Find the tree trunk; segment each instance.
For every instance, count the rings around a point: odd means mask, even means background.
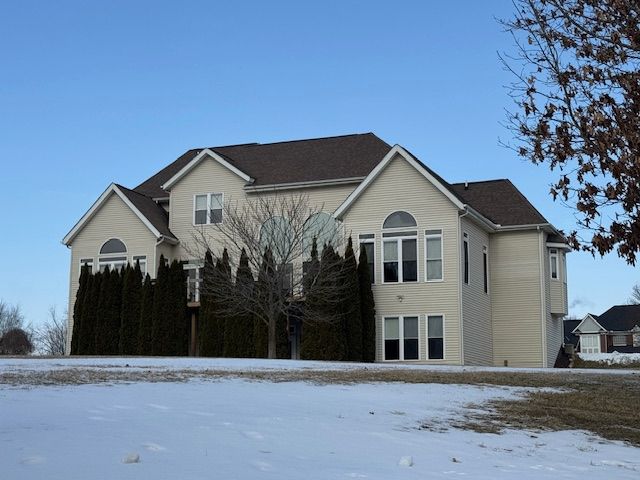
[[[276,332],[276,318],[270,318],[268,326],[268,359],[276,359],[277,357],[276,347],[277,343]]]

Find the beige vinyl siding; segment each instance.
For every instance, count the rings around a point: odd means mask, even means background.
[[[168,262],[171,262],[175,259],[177,259],[176,254],[177,247],[166,242],[164,242],[157,245],[155,249],[155,256],[153,260],[153,273],[152,277],[155,278],[156,277],[158,268],[160,264],[160,257],[163,256],[167,259]],[[151,269],[150,272],[151,275]]]
[[[467,217],[461,217],[461,230],[469,235],[469,284],[461,282],[463,329],[464,361],[465,365],[493,365],[493,356],[491,310],[491,304],[490,293],[484,293],[484,286],[483,246],[489,247],[489,235],[474,222],[470,221]],[[463,268],[463,263],[461,259],[461,273]],[[462,239],[460,247],[462,256]],[[492,252],[488,252],[489,258]]]
[[[490,249],[490,290],[492,307],[493,355],[494,366],[502,366],[506,360],[509,366],[520,367],[543,367],[542,324],[542,304],[545,298],[541,295],[540,234],[537,230],[495,233],[491,235]]]
[[[420,315],[420,360],[426,361],[426,332],[425,319],[427,315],[444,315],[445,338],[444,342],[445,360],[428,360],[431,364],[461,364],[459,300],[458,293],[459,269],[458,210],[450,201],[416,170],[400,157],[395,157],[375,181],[367,188],[345,214],[343,219],[348,232],[352,232],[355,242],[359,234],[375,233],[375,282],[373,289],[377,318],[377,360],[382,362],[382,320],[383,316]],[[388,215],[397,210],[407,211],[414,216],[417,222],[417,233],[418,283],[382,284],[382,223]],[[444,281],[425,283],[424,233],[426,229],[441,229],[443,233],[443,259]]]
[[[550,249],[547,247],[546,260],[547,263],[546,268],[547,278],[550,288],[550,302],[551,313],[565,315],[567,314],[566,307],[566,272],[563,271],[564,253],[562,250],[557,249],[558,265],[558,278],[556,279],[551,278],[550,271]]]
[[[331,213],[339,206],[355,187],[354,185],[343,185],[318,187],[277,191],[272,193],[266,192],[252,193],[245,190],[245,181],[225,167],[211,159],[205,159],[173,186],[170,195],[170,229],[181,241],[180,246],[174,253],[183,259],[204,256],[204,252],[200,252],[193,240],[194,233],[202,229],[205,233],[214,243],[218,241],[221,247],[224,243],[217,231],[215,226],[194,226],[193,221],[194,196],[198,194],[217,193],[223,193],[225,204],[236,203],[240,206],[250,197],[258,195],[265,197],[306,195],[309,207]]]
[[[148,263],[154,258],[156,238],[144,224],[116,194],[112,193],[102,206],[78,233],[71,243],[71,258],[69,304],[69,333],[73,328],[73,310],[78,284],[81,259],[92,258],[94,262],[94,271],[98,270],[99,251],[103,244],[111,238],[117,238],[124,242],[127,248],[127,258],[130,263],[133,255],[146,255]],[[71,334],[67,340],[67,353],[70,348]]]
[[[563,270],[563,260],[564,252],[558,249],[558,265],[559,279],[551,279],[550,254],[550,249],[545,246],[544,279],[545,283],[546,307],[546,341],[547,367],[553,367],[563,341],[563,328],[561,319],[564,315],[562,306],[563,302],[562,298],[563,284],[566,278],[566,274]]]

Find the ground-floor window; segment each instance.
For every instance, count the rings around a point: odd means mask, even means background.
[[[427,345],[427,359],[444,359],[444,320],[442,315],[429,315],[427,318],[427,336],[428,340]]]
[[[613,339],[612,340],[613,346],[626,346],[627,344],[627,336],[625,335],[613,335]]]
[[[143,278],[147,273],[147,257],[145,256],[133,256],[132,259],[133,263],[132,267],[136,268],[135,267],[137,262],[140,266],[140,268]]]
[[[120,270],[126,266],[127,262],[127,257],[121,257],[99,258],[99,270],[102,274],[108,266],[111,271]]]
[[[419,316],[394,316],[392,317],[384,317],[384,360],[419,360]]]
[[[600,346],[600,335],[586,335],[582,334],[584,335],[580,335],[580,349],[581,353],[588,353],[586,354],[595,353],[601,353]]]
[[[203,277],[203,262],[198,260],[189,260],[183,267],[187,272],[187,300],[193,302],[200,302],[200,288]]]

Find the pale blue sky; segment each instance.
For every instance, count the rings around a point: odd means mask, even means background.
[[[36,323],[45,318],[50,304],[66,309],[70,254],[60,240],[112,180],[133,187],[189,148],[249,142],[265,142],[372,131],[391,144],[401,143],[450,182],[509,177],[552,223],[561,228],[572,229],[572,213],[547,196],[552,176],[542,168],[525,163],[497,143],[510,137],[501,123],[511,102],[503,87],[510,79],[498,61],[497,52],[511,49],[510,39],[493,18],[510,16],[511,1],[412,2],[334,1],[315,2],[172,2],[154,1],[68,2],[0,2],[0,251],[5,252],[0,268],[0,299],[21,305],[29,321]],[[626,300],[632,285],[640,280],[637,271],[613,255],[600,259],[574,252],[568,259],[571,314],[599,313]]]

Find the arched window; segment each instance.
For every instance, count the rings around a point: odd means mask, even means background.
[[[403,211],[397,211],[390,214],[385,220],[383,224],[383,228],[393,228],[416,227],[417,225],[415,219],[412,215],[407,212]]]
[[[100,249],[99,268],[99,272],[104,272],[107,267],[111,270],[121,269],[127,264],[127,255],[126,257],[127,250],[125,245],[120,239],[112,238],[105,242]]]
[[[417,248],[417,230],[408,230],[398,231],[399,228],[415,228],[417,225],[415,218],[407,212],[403,211],[397,211],[390,214],[385,220],[383,224],[383,250],[382,254],[383,262],[383,283],[417,282],[418,275]],[[386,229],[394,229],[385,233]]]
[[[324,244],[331,244],[336,247],[337,236],[338,232],[338,225],[334,217],[330,214],[323,212],[319,212],[310,216],[306,221],[304,227],[303,242],[304,256],[310,255],[314,237],[316,240],[318,251],[321,254]]]
[[[100,250],[100,254],[113,254],[126,253],[127,251],[125,244],[121,240],[113,238],[103,244]]]
[[[270,248],[276,262],[280,263],[284,261],[290,261],[292,255],[293,241],[290,223],[285,217],[272,217],[264,222],[261,228],[260,235],[260,245],[263,252],[268,248]]]

